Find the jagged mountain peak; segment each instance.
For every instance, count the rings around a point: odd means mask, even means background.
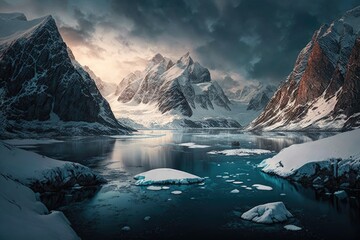
[[[134,74],[126,76],[119,84],[115,96],[117,97],[116,102],[109,100],[113,105],[116,112],[122,112],[121,108],[127,108],[126,103],[131,107],[131,111],[126,112],[137,115],[137,106],[141,109],[146,105],[154,111],[167,116],[171,116],[170,119],[181,118],[187,117],[193,119],[194,115],[198,120],[208,116],[213,116],[219,111],[231,112],[230,104],[229,100],[218,83],[212,80],[208,69],[193,61],[188,52],[179,59],[174,65],[170,59],[158,54],[151,60],[145,70],[138,74]],[[159,119],[152,119],[156,122]]]
[[[160,63],[160,62],[165,60],[163,56],[159,53],[158,52],[155,56],[154,54],[154,58],[153,56],[150,61],[156,64],[156,63]]]
[[[190,52],[188,52],[184,54],[177,62],[178,65],[187,66],[192,65],[194,62],[190,55]]]

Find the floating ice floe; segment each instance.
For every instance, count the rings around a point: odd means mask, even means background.
[[[235,181],[231,183],[235,184],[242,184],[244,182],[240,181]]]
[[[228,179],[230,180],[227,180],[225,181],[230,183],[236,181],[232,179]]]
[[[269,203],[257,206],[242,214],[240,218],[258,223],[265,223],[269,224],[272,223],[276,223],[285,221],[289,218],[293,217],[293,216],[286,208],[283,202],[271,202],[273,203]]]
[[[280,196],[286,196],[286,194],[284,193],[280,193]]]
[[[164,190],[167,190],[171,188],[167,186],[166,186],[164,186],[160,187]]]
[[[270,191],[274,189],[272,187],[260,184],[253,184],[252,187],[254,187],[258,190]]]
[[[182,146],[184,146],[190,148],[207,148],[211,147],[207,145],[203,145],[192,143],[194,142],[191,142],[187,143],[182,143],[177,145]]]
[[[256,155],[267,154],[271,153],[271,151],[262,149],[247,149],[241,148],[243,149],[230,149],[219,151],[211,151],[207,153],[210,154],[222,154],[228,156],[245,156]]]
[[[334,195],[338,198],[342,200],[343,199],[347,198],[347,193],[343,190],[338,191],[334,192]]]
[[[223,176],[222,178],[226,179],[230,177],[228,176]]]
[[[229,192],[232,193],[236,194],[240,192],[238,189],[234,189],[231,191]]]
[[[175,190],[175,191],[170,192],[175,195],[183,194],[181,193],[183,192],[179,190]]]
[[[199,183],[204,181],[204,179],[195,175],[185,172],[173,169],[167,168],[157,168],[159,169],[155,169],[145,172],[141,173],[133,177],[136,180],[135,185],[140,185],[173,184],[186,184]]]
[[[160,186],[148,186],[147,189],[153,191],[158,191],[162,189],[162,187]]]
[[[120,229],[123,231],[129,231],[132,229],[128,226],[125,226]]]
[[[297,231],[302,230],[302,228],[295,225],[286,225],[283,227],[287,230],[292,231]]]
[[[244,189],[248,190],[252,190],[252,188],[251,187],[247,187]]]
[[[144,221],[149,221],[151,217],[150,216],[146,216],[145,218],[144,216]]]

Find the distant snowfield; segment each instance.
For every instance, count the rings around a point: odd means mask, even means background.
[[[228,156],[246,156],[255,155],[268,154],[272,152],[270,150],[258,149],[247,149],[241,148],[243,149],[230,149],[219,151],[211,151],[207,153],[210,154],[222,154]]]
[[[339,170],[341,174],[341,168],[348,168],[349,164],[355,167],[360,167],[360,149],[359,145],[360,141],[360,129],[338,134],[334,136],[322,139],[316,141],[293,145],[281,151],[273,157],[263,161],[257,166],[261,167],[264,172],[276,174],[283,177],[287,177],[293,174],[301,168],[302,174],[313,174],[314,169],[309,163],[318,163],[322,162],[325,164],[333,159],[349,160],[346,165],[339,164]]]
[[[184,184],[199,183],[204,181],[204,178],[199,177],[195,175],[182,171],[177,170],[168,168],[157,168],[159,169],[154,169],[149,171],[138,174],[133,178],[136,180],[135,185],[144,186],[148,185],[165,184]]]
[[[219,118],[219,116],[236,120],[243,126],[247,125],[249,123],[259,115],[260,111],[246,110],[247,104],[235,101],[231,101],[232,104],[230,105],[231,111],[225,109],[214,105],[214,110],[211,111],[200,108],[196,109],[190,118],[185,117],[173,110],[164,114],[159,111],[156,104],[145,104],[141,103],[139,104],[131,102],[127,103],[124,103],[117,101],[117,96],[111,94],[106,97],[116,118],[119,119],[123,118],[130,119],[136,123],[135,128],[139,128],[139,123],[143,128],[154,129],[160,128],[171,129],[179,129],[183,128],[176,123],[177,120],[186,119],[194,121],[200,121],[206,118]]]
[[[136,134],[122,135],[114,135],[110,136],[111,138],[122,139],[140,139],[153,138],[157,138],[162,137],[167,135],[165,134],[138,134],[134,133]]]

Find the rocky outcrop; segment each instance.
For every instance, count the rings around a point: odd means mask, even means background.
[[[31,136],[39,133],[56,135],[57,134],[67,135],[80,134],[121,134],[126,133],[127,129],[122,128],[116,120],[106,100],[102,97],[93,80],[89,75],[75,60],[60,36],[54,20],[51,16],[29,21],[22,19],[7,19],[5,15],[0,15],[0,23],[4,28],[3,37],[0,43],[0,118],[2,122],[2,136]],[[10,28],[5,28],[8,24]]]
[[[360,123],[359,80],[358,82],[359,71],[358,67],[360,63],[359,58],[359,50],[360,6],[349,11],[340,19],[329,25],[324,25],[314,34],[312,39],[300,53],[293,69],[287,79],[280,87],[258,118],[253,121],[248,128],[250,130],[260,129],[267,130],[347,130],[359,127]]]

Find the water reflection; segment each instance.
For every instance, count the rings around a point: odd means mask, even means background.
[[[209,155],[207,151],[235,148],[230,145],[234,141],[240,141],[240,148],[258,148],[278,151],[292,144],[315,140],[333,133],[252,133],[229,130],[187,130],[185,131],[145,131],[138,133],[136,137],[85,138],[80,141],[69,141],[37,147],[37,151],[51,157],[61,156],[61,159],[76,161],[91,167],[105,177],[109,182],[98,191],[83,194],[88,201],[79,202],[81,198],[76,197],[75,204],[67,199],[70,195],[48,196],[47,201],[56,206],[64,205],[63,209],[76,231],[84,239],[124,238],[165,239],[175,237],[185,239],[201,234],[202,238],[210,238],[220,233],[231,238],[251,236],[249,238],[276,236],[282,239],[296,239],[300,237],[306,239],[327,239],[344,236],[348,239],[355,238],[360,234],[360,230],[353,225],[360,224],[359,201],[351,198],[345,201],[341,201],[320,191],[316,191],[261,172],[254,166],[265,158],[272,157],[274,153],[267,155],[240,157],[235,156]],[[143,187],[134,186],[133,176],[140,172],[159,167],[169,167],[189,172],[201,176],[209,176],[203,190],[199,185],[181,186],[171,186],[171,190],[182,190],[183,194],[175,196],[168,191],[150,191]],[[283,201],[295,216],[290,222],[306,229],[298,235],[283,231],[283,225],[265,226],[242,221],[234,212],[241,213],[256,205],[274,201]],[[249,186],[256,183],[272,186],[273,191],[246,190],[215,176],[229,172],[235,180],[242,181]],[[191,149],[177,144],[191,142],[210,146],[209,148]],[[128,224],[133,230],[129,233],[121,232],[121,227]],[[235,188],[240,188],[240,194],[229,194]],[[145,224],[143,218],[151,215],[151,220]],[[340,227],[341,231],[335,231]]]

